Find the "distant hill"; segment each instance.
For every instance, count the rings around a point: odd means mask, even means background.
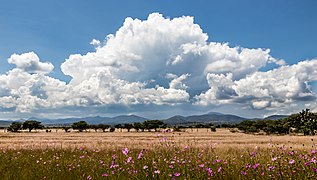
[[[288,115],[273,115],[271,116],[265,117],[264,120],[276,120],[286,118],[290,116]]]
[[[103,117],[99,116],[80,118],[71,118],[49,119],[43,119],[34,117],[26,119],[16,120],[22,122],[26,120],[34,120],[39,121],[43,124],[47,126],[57,126],[70,125],[76,122],[81,121],[85,121],[89,124],[107,124],[112,125],[129,123],[142,122],[149,119],[134,115],[120,115],[122,116],[110,117]],[[242,117],[230,114],[224,114],[216,112],[209,112],[209,113],[201,115],[183,116],[179,115],[171,117],[167,119],[162,119],[163,122],[169,125],[185,125],[206,124],[212,123],[215,124],[236,124],[249,119]],[[263,119],[268,119],[275,120],[283,118],[288,117],[288,115],[272,115]],[[0,127],[8,127],[14,120],[0,120]],[[260,120],[263,118],[251,119],[254,120]]]
[[[191,124],[196,124],[200,123],[205,124],[211,123],[216,124],[222,124],[226,123],[229,124],[233,124],[238,123],[242,121],[247,120],[247,118],[240,117],[235,115],[228,114],[214,113],[209,113],[207,114],[200,115],[186,116],[188,117],[180,116],[174,116],[165,120],[162,121],[166,123],[167,124],[172,125]]]
[[[53,125],[60,125],[71,124],[75,122],[81,121],[85,121],[89,124],[107,124],[111,125],[128,123],[141,122],[147,120],[146,118],[134,115],[120,115],[122,116],[111,117],[113,118],[107,117],[103,117],[97,116],[93,117],[77,118],[68,118],[64,119],[46,120],[42,121],[41,120],[42,124]]]

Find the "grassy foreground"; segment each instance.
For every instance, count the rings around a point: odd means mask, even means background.
[[[20,149],[10,148],[1,148],[0,155],[0,169],[1,179],[317,179],[317,162],[316,155],[317,153],[315,145],[303,148],[274,144],[269,144],[265,146],[229,147],[231,146],[222,147],[221,144],[213,143],[208,143],[198,146],[194,144],[186,145],[176,142],[171,137],[163,135],[157,136],[157,143],[153,143],[153,146],[148,148],[139,148],[134,145],[128,143],[125,147],[119,146],[114,146],[102,149],[86,147],[70,148],[25,148]]]

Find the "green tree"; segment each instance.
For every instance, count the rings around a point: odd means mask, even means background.
[[[127,130],[129,133],[132,128],[133,128],[133,124],[125,124],[124,123],[123,128],[127,129]]]
[[[30,133],[33,129],[40,129],[44,128],[44,126],[40,124],[42,123],[37,121],[31,120],[29,120],[24,122],[23,123],[22,125],[23,129],[28,129]]]
[[[120,124],[116,124],[114,127],[121,130],[119,131],[122,132],[122,130],[123,126]]]
[[[68,130],[72,128],[69,126],[63,126],[62,128],[66,133],[71,132]]]
[[[99,123],[98,128],[101,129],[104,133],[106,129],[110,128],[110,125],[104,124],[100,124]]]
[[[93,125],[89,125],[90,128],[95,130],[95,132],[97,132],[99,128],[99,126],[94,124]]]
[[[88,128],[90,126],[86,123],[88,122],[82,121],[78,121],[80,122],[76,122],[72,124],[72,128],[75,130],[79,130],[77,131],[82,132]]]
[[[317,116],[316,114],[311,112],[310,109],[304,109],[306,110],[302,110],[300,113],[294,114],[287,118],[289,119],[287,120],[289,127],[297,128],[297,131],[305,133],[303,134],[306,135],[315,135],[315,134],[314,130],[317,129]]]
[[[140,129],[142,129],[143,124],[138,122],[136,123],[134,123],[133,126],[136,131],[139,132]]]
[[[22,123],[20,122],[13,122],[8,128],[7,130],[13,132],[17,132],[22,129]]]
[[[145,127],[145,129],[147,129],[150,133],[151,129],[154,129],[156,132],[158,128],[160,128],[165,125],[164,122],[163,122],[159,120],[146,120],[148,121],[144,121],[144,123],[143,123]]]

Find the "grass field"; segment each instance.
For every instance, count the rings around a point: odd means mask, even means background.
[[[217,132],[211,132],[207,129],[189,129],[185,132],[121,132],[117,129],[115,133],[91,131],[82,133],[73,132],[65,133],[61,130],[48,133],[44,131],[29,133],[14,133],[0,132],[0,173],[3,179],[317,179],[317,160],[315,155],[317,149],[316,145],[317,137],[313,136],[292,136],[288,135],[282,136],[253,135],[240,133],[232,133],[225,129],[217,129]]]

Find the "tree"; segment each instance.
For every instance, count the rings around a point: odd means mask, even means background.
[[[110,128],[110,125],[104,124],[100,124],[99,123],[98,128],[101,129],[104,133],[106,129]]]
[[[148,121],[144,121],[144,123],[143,123],[145,127],[146,130],[147,128],[150,133],[151,129],[154,129],[156,132],[158,127],[159,128],[165,125],[164,122],[163,122],[159,120],[146,120]]]
[[[133,127],[133,125],[131,124],[124,124],[123,128],[127,129],[128,132],[130,132],[130,131]]]
[[[122,132],[122,130],[123,126],[120,124],[118,124],[113,127],[120,129],[120,132]]]
[[[88,122],[82,121],[77,122],[73,123],[72,128],[75,130],[79,130],[77,131],[82,132],[88,128],[90,126],[86,123]]]
[[[296,129],[299,133],[300,131],[304,133],[304,135],[315,135],[315,134],[314,130],[317,129],[317,116],[316,114],[311,112],[310,109],[304,109],[306,110],[302,110],[302,112],[295,114],[294,114],[287,118],[289,119],[287,120],[289,127],[297,128]]]
[[[63,126],[62,128],[66,133],[71,132],[68,130],[72,127],[68,126]]]
[[[113,128],[112,126],[109,131],[112,132],[116,131],[115,130],[114,126]]]
[[[136,123],[134,123],[133,126],[136,131],[139,132],[140,129],[142,129],[143,124],[138,122]],[[144,128],[143,127],[143,129],[144,129]]]
[[[36,121],[32,120],[28,120],[28,121],[23,122],[22,127],[24,129],[28,129],[30,133],[33,129],[41,129],[45,126],[41,125],[41,122]]]
[[[89,126],[90,128],[95,130],[96,133],[99,128],[98,125],[91,125]]]
[[[17,132],[22,129],[22,123],[20,122],[13,122],[8,128],[7,130],[13,132]]]

